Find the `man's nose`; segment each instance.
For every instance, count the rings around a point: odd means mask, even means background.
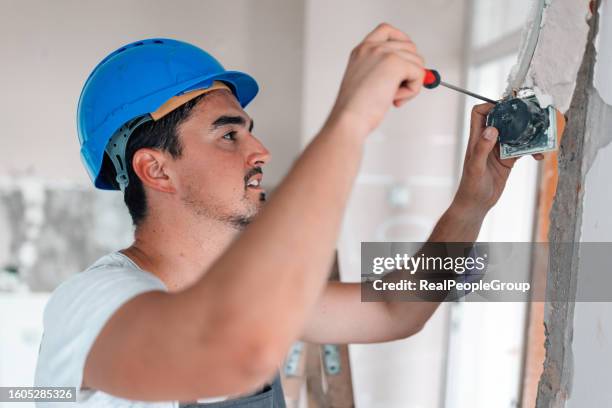
[[[247,158],[247,162],[250,167],[260,167],[268,163],[271,157],[270,153],[261,142],[254,136],[252,136],[253,143],[249,154]]]

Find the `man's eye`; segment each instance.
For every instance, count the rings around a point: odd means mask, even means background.
[[[237,140],[236,139],[236,132],[234,131],[227,133],[224,136],[223,134],[223,139],[233,141]]]

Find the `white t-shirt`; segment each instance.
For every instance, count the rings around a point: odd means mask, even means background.
[[[76,407],[153,408],[177,408],[179,403],[170,401],[155,403],[134,401],[118,398],[100,391],[87,389],[80,389],[86,358],[96,338],[105,324],[120,306],[141,293],[157,290],[168,291],[163,282],[154,275],[141,269],[126,256],[119,252],[114,252],[99,259],[85,271],[75,275],[60,285],[53,293],[44,311],[43,322],[44,331],[40,347],[35,377],[35,387],[77,387],[77,403],[61,403],[62,407],[72,406]],[[39,403],[38,408],[58,408],[59,403]],[[227,399],[222,397],[213,399],[201,400],[201,402],[209,402]]]

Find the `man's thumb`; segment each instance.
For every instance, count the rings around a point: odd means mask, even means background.
[[[494,127],[487,127],[483,132],[475,147],[474,152],[474,158],[476,162],[480,165],[485,165],[488,156],[496,144],[498,136],[498,130]]]

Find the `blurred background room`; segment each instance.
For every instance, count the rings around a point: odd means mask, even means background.
[[[94,190],[80,161],[75,117],[78,98],[87,75],[102,57],[123,44],[148,37],[168,37],[188,41],[207,50],[228,68],[246,71],[258,80],[261,92],[247,110],[257,124],[255,132],[273,155],[265,170],[265,189],[273,190],[297,156],[322,125],[332,105],[351,50],[378,23],[386,21],[409,33],[429,67],[438,70],[446,81],[494,99],[502,97],[508,76],[516,61],[523,28],[531,7],[531,0],[330,1],[318,0],[180,0],[169,2],[154,0],[53,0],[0,0],[0,72],[2,139],[0,154],[0,386],[32,386],[45,304],[51,291],[66,278],[81,271],[103,254],[130,245],[132,234],[131,220],[119,193]],[[416,408],[515,407],[532,394],[539,375],[526,376],[529,306],[523,303],[457,303],[444,303],[420,333],[405,340],[383,344],[350,346],[352,385],[356,407]],[[364,160],[347,210],[338,247],[341,278],[347,281],[359,281],[361,241],[424,241],[452,199],[460,175],[471,107],[481,102],[441,87],[424,91],[401,109],[392,109],[381,126],[368,138]],[[518,161],[502,199],[487,217],[479,239],[485,241],[533,241],[539,164],[529,157]]]

